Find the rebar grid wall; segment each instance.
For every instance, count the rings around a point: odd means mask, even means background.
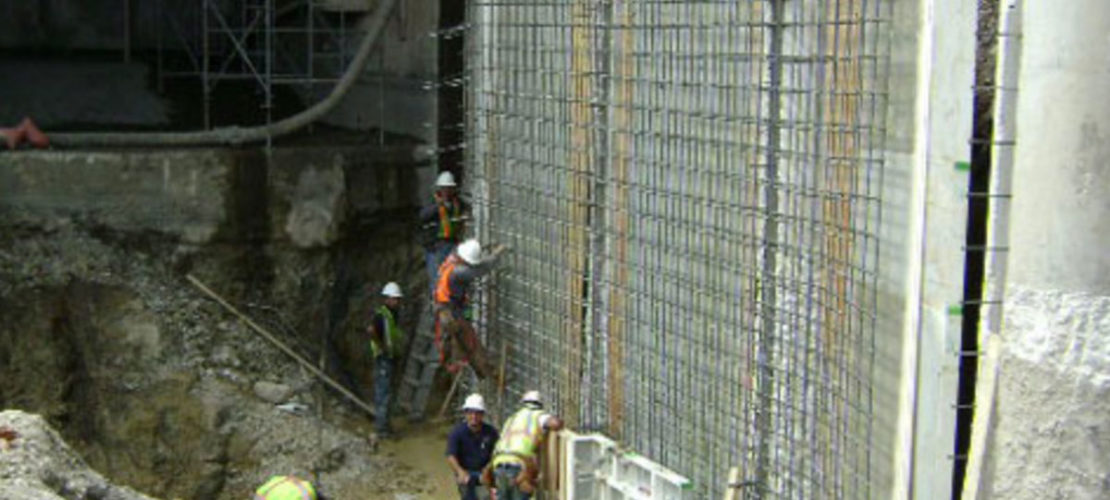
[[[731,468],[738,468],[746,498],[869,498],[878,229],[887,48],[882,42],[888,6],[880,0],[739,0],[717,1],[639,0],[477,0],[468,9],[468,171],[482,241],[504,243],[512,248],[485,294],[481,317],[491,351],[508,344],[509,395],[538,387],[574,428],[606,432],[632,449],[692,478],[698,498],[721,497]]]

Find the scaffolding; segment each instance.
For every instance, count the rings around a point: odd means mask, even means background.
[[[208,130],[214,126],[211,110],[212,95],[218,84],[224,81],[248,81],[257,85],[261,107],[266,114],[266,124],[272,123],[275,85],[286,85],[298,89],[303,95],[314,96],[320,85],[335,84],[354,56],[352,48],[364,33],[353,25],[363,12],[350,13],[350,7],[334,0],[158,0],[156,6],[163,28],[158,30],[157,51],[157,71],[160,87],[164,78],[199,78],[203,99],[203,127]],[[182,54],[179,58],[169,56],[170,51]]]
[[[882,179],[889,0],[567,0],[474,0],[468,4],[466,157],[481,241],[508,244],[513,249],[482,298],[479,317],[489,346],[508,345],[509,394],[537,388],[546,392],[554,410],[579,429],[604,431],[629,447],[693,479],[698,498],[719,498],[731,486],[748,498],[871,498],[872,377],[877,299],[879,196]],[[729,487],[729,470],[736,468],[740,479]]]

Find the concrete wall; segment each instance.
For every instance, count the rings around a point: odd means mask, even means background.
[[[892,44],[887,119],[887,153],[883,179],[881,249],[878,319],[876,338],[873,462],[874,498],[945,498],[950,490],[954,441],[955,403],[960,327],[959,316],[949,316],[949,306],[957,305],[962,298],[967,174],[954,166],[968,157],[973,110],[975,3],[956,0],[901,0],[893,2]]]
[[[86,224],[129,233],[154,233],[196,245],[220,241],[279,240],[304,248],[325,246],[335,242],[347,218],[415,206],[423,171],[412,167],[409,147],[380,151],[351,147],[276,149],[270,165],[260,150],[199,149],[168,151],[97,152],[6,152],[0,165],[0,215],[38,228],[72,223],[76,217]]]
[[[1093,499],[1110,497],[1110,254],[1105,247],[1110,229],[1110,132],[1104,118],[1110,115],[1110,104],[1104,96],[1110,82],[1107,66],[1107,35],[1110,31],[1110,4],[1100,0],[1053,1],[1028,0],[1004,2],[1024,9],[1016,109],[1016,140],[1012,170],[1013,195],[1009,223],[1010,247],[997,373],[992,414],[976,416],[990,420],[989,436],[982,457],[984,465],[980,497],[1006,499],[1059,498]]]
[[[324,122],[356,129],[381,129],[391,133],[407,135],[432,145],[436,143],[437,100],[434,85],[438,81],[437,40],[432,36],[438,28],[439,16],[438,0],[400,1],[386,26],[364,76],[334,111],[325,117]],[[331,88],[321,88],[319,92],[329,92]]]

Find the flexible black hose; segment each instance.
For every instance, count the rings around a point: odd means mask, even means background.
[[[328,96],[308,109],[269,125],[245,128],[235,126],[203,131],[177,132],[122,132],[50,133],[49,137],[53,145],[64,147],[152,146],[161,145],[233,145],[261,141],[293,132],[317,120],[334,108],[354,85],[363,71],[375,45],[397,0],[380,0],[376,10],[370,17],[370,22],[359,48],[351,64]]]

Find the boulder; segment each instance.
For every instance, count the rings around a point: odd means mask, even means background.
[[[152,500],[152,498],[125,487],[120,487],[108,482],[102,475],[88,467],[85,463],[41,416],[17,410],[6,410],[0,413],[0,498],[15,498],[33,500],[48,500],[76,498],[123,500]]]
[[[286,401],[293,393],[292,389],[288,386],[283,384],[266,381],[259,381],[253,385],[254,393],[260,398],[268,402],[276,404]]]

